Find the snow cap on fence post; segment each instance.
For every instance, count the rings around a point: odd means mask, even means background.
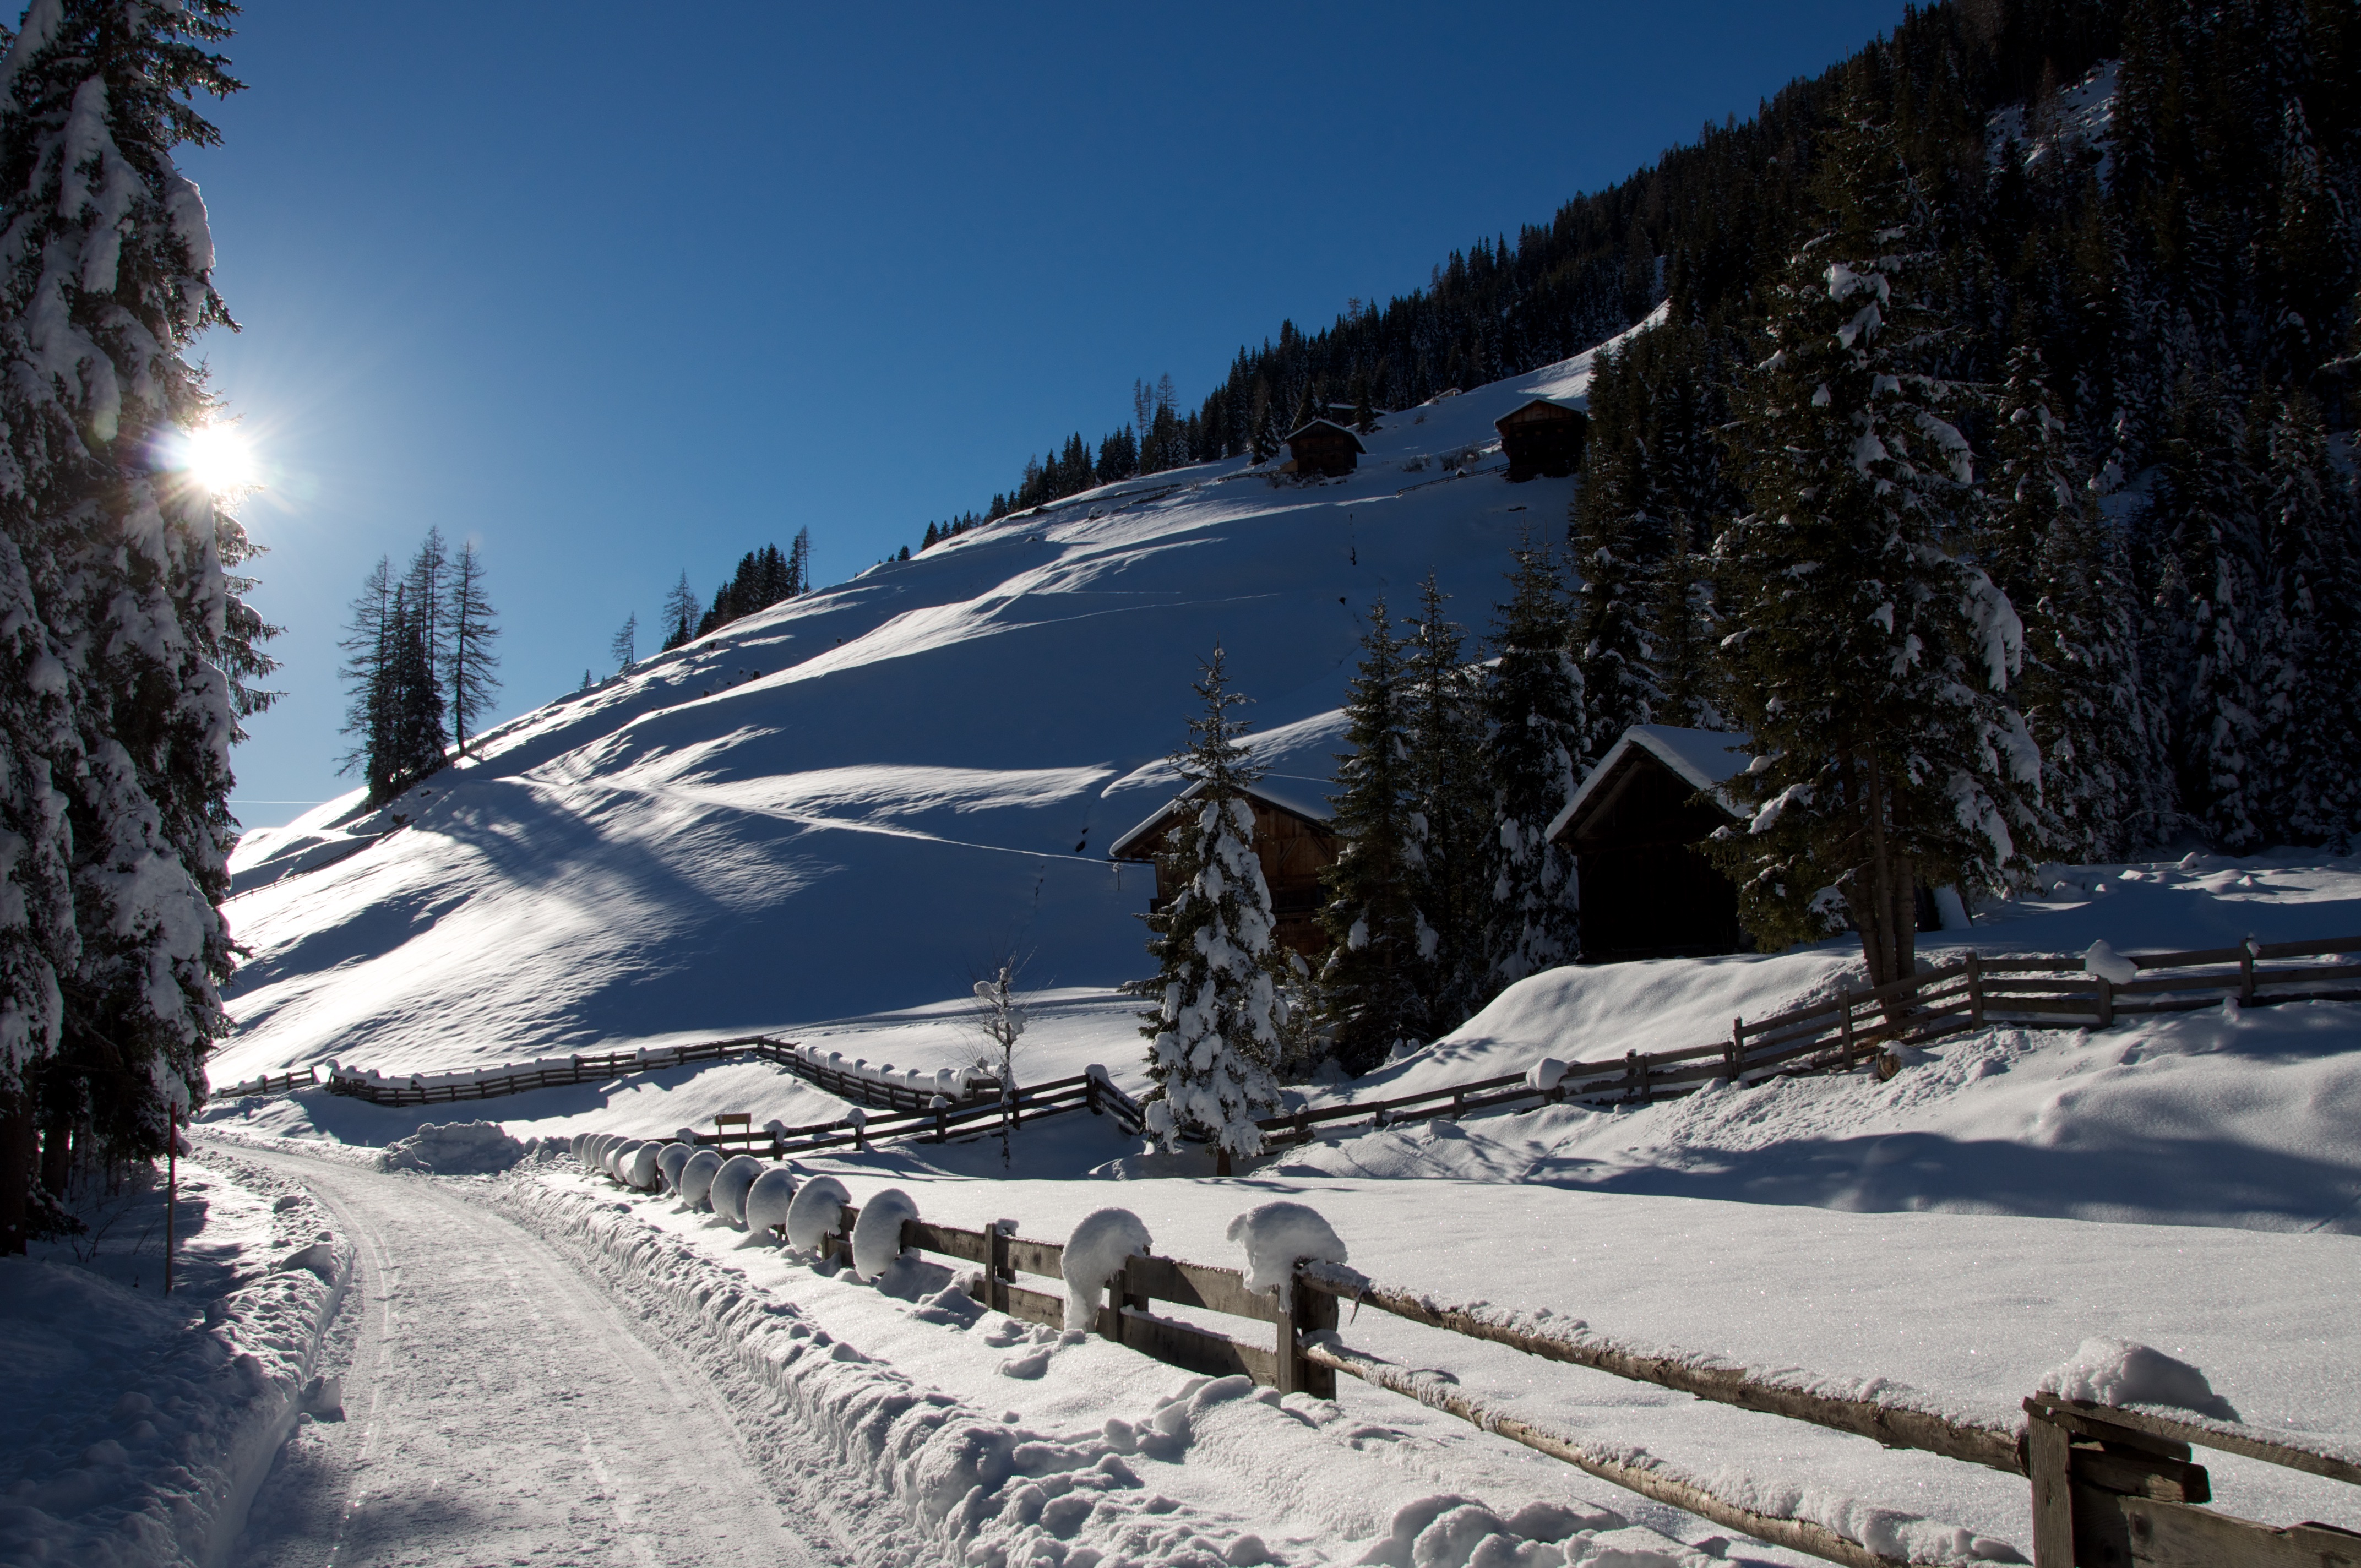
[[[2093,942],[2083,957],[2083,970],[2118,985],[2129,982],[2137,977],[2139,968],[2134,961],[2119,953],[2102,938]]]
[[[745,1224],[749,1232],[761,1234],[784,1226],[797,1186],[797,1179],[791,1167],[776,1164],[763,1171],[750,1188],[744,1201]]]
[[[1529,1069],[1526,1076],[1528,1088],[1533,1091],[1545,1092],[1554,1089],[1568,1070],[1568,1064],[1558,1058],[1544,1056]]]
[[[861,1206],[850,1243],[854,1271],[863,1280],[873,1281],[896,1261],[902,1254],[902,1230],[905,1223],[918,1218],[916,1205],[907,1194],[897,1189],[888,1189],[874,1194]]]
[[[685,1162],[675,1184],[677,1193],[692,1211],[705,1205],[712,1179],[723,1164],[721,1157],[712,1148],[699,1148]]]
[[[1284,1200],[1263,1204],[1232,1219],[1226,1234],[1229,1240],[1242,1245],[1247,1264],[1243,1286],[1249,1290],[1276,1293],[1282,1306],[1290,1303],[1292,1275],[1298,1262],[1312,1261],[1341,1265],[1348,1262],[1348,1249],[1323,1216],[1306,1205]]]
[[[849,1190],[834,1177],[819,1176],[803,1183],[793,1195],[785,1221],[789,1246],[807,1254],[818,1252],[827,1237],[840,1233],[840,1209],[851,1201]]]
[[[1129,1256],[1149,1255],[1154,1244],[1143,1221],[1127,1210],[1111,1207],[1093,1211],[1077,1223],[1062,1252],[1061,1271],[1066,1288],[1064,1330],[1071,1333],[1089,1332],[1101,1309],[1107,1286],[1120,1275]]]

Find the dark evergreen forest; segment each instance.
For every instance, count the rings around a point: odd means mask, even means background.
[[[2361,10],[2342,0],[1961,0],[1908,12],[1892,34],[1610,188],[1571,201],[1549,222],[1455,251],[1420,291],[1238,351],[1224,381],[1185,412],[1166,383],[1137,391],[1133,422],[1093,447],[1076,433],[990,504],[996,517],[1123,477],[1271,450],[1301,418],[1403,406],[1556,361],[1635,325],[1662,304],[1668,321],[1602,365],[1591,389],[1592,438],[1568,543],[1580,582],[1576,646],[1587,689],[1583,762],[1634,720],[1714,724],[1741,719],[1715,604],[1737,591],[1717,545],[1762,497],[1746,472],[1771,424],[1744,418],[1745,384],[1772,352],[1795,258],[1859,192],[1861,126],[1905,180],[1914,307],[1945,324],[1916,337],[1908,371],[1938,378],[1992,508],[1940,542],[1997,581],[2026,622],[2028,651],[2015,698],[2050,762],[2048,849],[2096,858],[2191,834],[2226,850],[2339,837],[2361,819],[2350,672],[2361,647],[2351,483],[2336,459],[2356,415],[2356,219],[2361,219]]]

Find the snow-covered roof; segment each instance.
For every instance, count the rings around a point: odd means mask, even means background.
[[[1537,405],[1566,412],[1587,420],[1587,415],[1583,407],[1572,400],[1563,398],[1533,397],[1506,411],[1494,422],[1496,428],[1504,426],[1524,411]]]
[[[1351,441],[1356,452],[1366,453],[1367,449],[1354,432],[1343,425],[1324,418],[1315,418],[1281,438],[1286,442],[1291,443],[1300,437],[1324,428],[1341,434]]]
[[[1285,776],[1257,780],[1239,793],[1312,821],[1324,823],[1333,818],[1333,809],[1323,792],[1331,786],[1327,781]],[[1170,817],[1177,806],[1202,795],[1206,783],[1199,779],[1110,844],[1107,852],[1111,859],[1145,859],[1146,855],[1131,852]]]
[[[1578,787],[1565,807],[1551,822],[1545,835],[1554,840],[1568,827],[1592,795],[1610,778],[1626,753],[1637,748],[1653,756],[1697,790],[1710,793],[1735,816],[1740,812],[1719,787],[1745,768],[1751,760],[1746,751],[1752,737],[1741,733],[1642,724],[1627,729]]]

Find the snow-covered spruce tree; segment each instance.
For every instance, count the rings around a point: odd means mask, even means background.
[[[662,646],[666,652],[685,644],[695,637],[703,605],[684,569],[675,586],[666,593],[664,613],[664,637]],[[939,541],[931,521],[927,528],[924,547],[929,547]]]
[[[1574,645],[1583,681],[1587,725],[1581,752],[1589,759],[1601,756],[1630,725],[1653,723],[1659,693],[1653,677],[1653,652],[1646,636],[1649,571],[1639,552],[1644,520],[1615,507],[1587,504],[1587,488],[1574,505],[1575,565],[1578,576]]]
[[[1713,604],[1709,558],[1681,547],[1659,563],[1651,576],[1648,606],[1648,641],[1656,689],[1653,708],[1654,721],[1675,726],[1711,729],[1727,728],[1715,689],[1718,672],[1715,651],[1719,633]]]
[[[1220,1173],[1227,1174],[1233,1157],[1253,1157],[1263,1148],[1257,1119],[1276,1111],[1279,1029],[1274,1014],[1277,968],[1269,890],[1252,842],[1254,812],[1241,791],[1260,774],[1241,738],[1247,726],[1229,711],[1247,699],[1227,688],[1224,652],[1218,646],[1193,688],[1202,703],[1202,715],[1190,720],[1191,740],[1171,758],[1186,786],[1198,789],[1191,808],[1171,832],[1165,874],[1176,891],[1167,906],[1149,916],[1149,950],[1159,962],[1163,998],[1143,1025],[1153,1087],[1145,1102],[1148,1130],[1167,1150],[1177,1150],[1185,1134],[1213,1142]]]
[[[2062,860],[2084,862],[2116,859],[2169,837],[2171,808],[2161,743],[2162,716],[2146,687],[2137,647],[2136,591],[2121,535],[2100,515],[2084,465],[2060,416],[2037,348],[2024,344],[2013,351],[1995,410],[1994,467],[1980,554],[2026,623],[2024,666],[2016,686],[2017,701],[2042,754],[2046,821],[2037,848]]]
[[[1846,912],[1860,933],[1874,984],[1914,973],[1916,885],[1959,884],[1971,893],[1997,884],[2019,860],[2018,839],[2037,820],[2039,754],[2005,691],[2021,661],[2021,626],[2004,593],[1954,554],[1976,504],[1968,444],[1942,411],[1955,390],[1928,370],[1949,345],[1947,323],[1921,295],[1934,265],[1924,203],[1884,128],[1852,121],[1828,137],[1821,188],[1828,225],[1792,258],[1768,300],[1773,351],[1742,386],[1731,448],[1750,509],[1716,543],[1732,719],[1753,736],[1756,761],[1729,786],[1752,819],[1717,833],[1708,852],[1740,889],[1743,926],[1768,947],[1828,934]]]
[[[1491,862],[1487,944],[1493,989],[1551,968],[1574,961],[1579,953],[1578,903],[1573,856],[1545,839],[1545,829],[1572,796],[1583,758],[1585,726],[1584,682],[1570,648],[1573,628],[1565,586],[1548,550],[1527,542],[1517,552],[1510,601],[1499,608],[1492,642],[1498,656],[1484,687],[1484,771],[1492,786],[1488,848]]]
[[[407,585],[397,587],[389,639],[385,710],[388,728],[385,751],[372,762],[381,770],[382,799],[397,795],[441,770],[447,759],[443,696],[430,649],[431,608],[411,600]]]
[[[1326,898],[1320,916],[1332,945],[1321,976],[1323,1017],[1340,1065],[1356,1075],[1381,1064],[1398,1046],[1420,1041],[1427,1010],[1419,990],[1423,963],[1421,921],[1413,897],[1418,880],[1411,863],[1411,780],[1408,740],[1410,699],[1403,667],[1403,641],[1395,634],[1383,599],[1371,605],[1357,672],[1345,707],[1348,751],[1339,755],[1334,823],[1340,843],[1339,859],[1323,873]]]
[[[2353,698],[2361,668],[2361,510],[2353,488],[2333,465],[2317,407],[2300,393],[2275,408],[2268,428],[2259,513],[2264,537],[2275,565],[2290,654],[2289,696],[2272,749],[2281,759],[2279,799],[2271,814],[2298,841],[2348,846],[2361,828],[2361,716]]]
[[[223,0],[35,0],[0,67],[0,349],[9,363],[0,384],[0,596],[10,597],[0,660],[14,661],[0,770],[9,890],[0,958],[0,1097],[21,1117],[27,1091],[122,1158],[161,1153],[174,1115],[202,1097],[203,1053],[225,1025],[217,994],[233,953],[216,906],[227,892],[229,753],[241,718],[269,700],[248,684],[271,667],[258,645],[269,632],[242,601],[234,568],[253,552],[227,510],[170,467],[171,439],[214,414],[199,372],[181,356],[196,332],[229,318],[208,280],[214,258],[202,200],[170,158],[177,144],[216,139],[190,100],[236,88],[206,47],[227,35]],[[25,1212],[27,1141],[19,1123],[0,1144],[0,1229]],[[61,929],[56,872],[71,875],[71,927]]]
[[[2273,789],[2265,747],[2265,709],[2285,668],[2279,604],[2267,588],[2268,569],[2255,510],[2257,485],[2246,461],[2244,427],[2219,390],[2191,380],[2181,387],[2144,522],[2156,561],[2156,613],[2149,657],[2169,696],[2180,813],[2211,845],[2228,853],[2249,853],[2265,846],[2272,833],[2269,813]]]
[[[340,732],[355,739],[351,747],[340,760],[338,773],[358,772],[374,784],[368,762],[383,725],[384,672],[390,645],[388,629],[392,609],[393,586],[389,558],[382,554],[364,581],[364,587],[350,606],[345,633],[338,645],[346,656],[337,674],[347,688],[346,719]]]
[[[485,587],[485,573],[480,555],[472,542],[463,543],[451,566],[445,620],[450,641],[444,674],[454,743],[458,754],[466,755],[474,722],[489,709],[500,684],[496,674],[499,660],[494,645],[500,632]],[[687,623],[694,623],[693,596]]]
[[[1422,588],[1420,618],[1411,625],[1406,645],[1407,757],[1409,795],[1405,858],[1412,881],[1420,956],[1417,990],[1425,1005],[1422,1036],[1439,1037],[1470,1017],[1489,995],[1483,938],[1489,866],[1486,847],[1489,793],[1480,770],[1482,729],[1478,678],[1465,659],[1463,630],[1444,616],[1444,597],[1431,572]]]

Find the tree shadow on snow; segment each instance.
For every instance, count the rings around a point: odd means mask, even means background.
[[[1686,1167],[1627,1167],[1580,1157],[1543,1157],[1523,1173],[1527,1182],[1597,1191],[1814,1207],[1864,1212],[1931,1211],[2361,1234],[2361,1168],[2269,1148],[2225,1145],[2217,1138],[2151,1138],[2131,1146],[2048,1147],[2000,1140],[1957,1140],[1932,1133],[1909,1132],[1852,1138],[1792,1140],[1741,1153],[1693,1150]]]

